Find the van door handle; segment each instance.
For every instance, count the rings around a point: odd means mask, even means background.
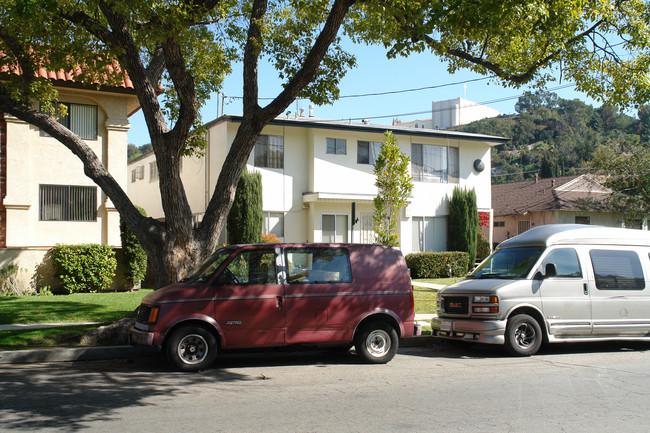
[[[282,296],[278,296],[276,297],[277,303],[277,307],[278,309],[282,309],[283,302],[283,298]]]
[[[588,295],[588,285],[587,283],[583,283],[583,291],[585,295]]]

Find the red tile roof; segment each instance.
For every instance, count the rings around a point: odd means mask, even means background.
[[[34,72],[37,77],[45,78],[65,83],[74,84],[81,84],[74,78],[81,73],[81,67],[74,71],[63,71],[65,70],[52,71],[42,67],[40,67]],[[121,75],[122,79],[118,81],[117,85],[106,86],[111,88],[134,89],[133,84],[126,72],[122,71],[118,63],[114,62],[107,67],[109,75]],[[16,65],[15,67],[10,68],[6,66],[0,66],[0,72],[12,72],[21,75],[23,69]]]

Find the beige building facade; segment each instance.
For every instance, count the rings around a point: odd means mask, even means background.
[[[84,173],[81,161],[62,144],[39,129],[6,113],[0,113],[0,269],[12,264],[19,266],[21,282],[26,285],[46,285],[48,264],[42,261],[47,251],[57,244],[97,243],[120,247],[119,215],[111,202]],[[88,144],[119,184],[126,190],[127,184],[127,132],[130,126],[128,119],[139,107],[137,99],[129,85],[99,91],[78,86],[72,78],[55,81],[61,103],[66,105],[68,115],[58,120],[76,133]]]
[[[380,150],[386,129],[392,131],[402,152],[411,158],[410,168],[414,183],[414,189],[402,214],[399,229],[401,249],[405,253],[420,251],[444,251],[447,245],[446,234],[448,219],[447,204],[455,186],[476,189],[479,210],[491,212],[490,148],[503,142],[504,138],[435,130],[348,123],[304,117],[282,117],[271,122],[263,131],[248,161],[247,170],[261,172],[263,188],[264,232],[276,234],[284,242],[338,242],[371,243],[374,239],[372,219],[373,200],[377,193],[373,171],[374,159]],[[208,146],[204,158],[187,157],[182,160],[181,176],[196,222],[201,220],[223,164],[241,121],[240,116],[224,116],[206,125]],[[154,154],[150,152],[129,163],[128,195],[135,204],[144,208],[151,217],[163,219]]]

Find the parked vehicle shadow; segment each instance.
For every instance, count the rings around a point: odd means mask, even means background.
[[[400,349],[400,353],[407,355],[434,358],[464,358],[514,358],[505,352],[503,346],[456,341],[441,340],[438,342],[434,342],[432,346],[421,348],[408,348]],[[593,353],[601,353],[627,351],[645,352],[650,350],[650,342],[634,341],[605,341],[601,342],[544,344],[534,357]]]

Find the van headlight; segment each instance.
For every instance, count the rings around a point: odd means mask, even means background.
[[[473,313],[494,314],[499,314],[498,297],[493,295],[475,295],[472,299],[473,303],[472,310]],[[477,304],[493,304],[491,305],[475,305]]]

